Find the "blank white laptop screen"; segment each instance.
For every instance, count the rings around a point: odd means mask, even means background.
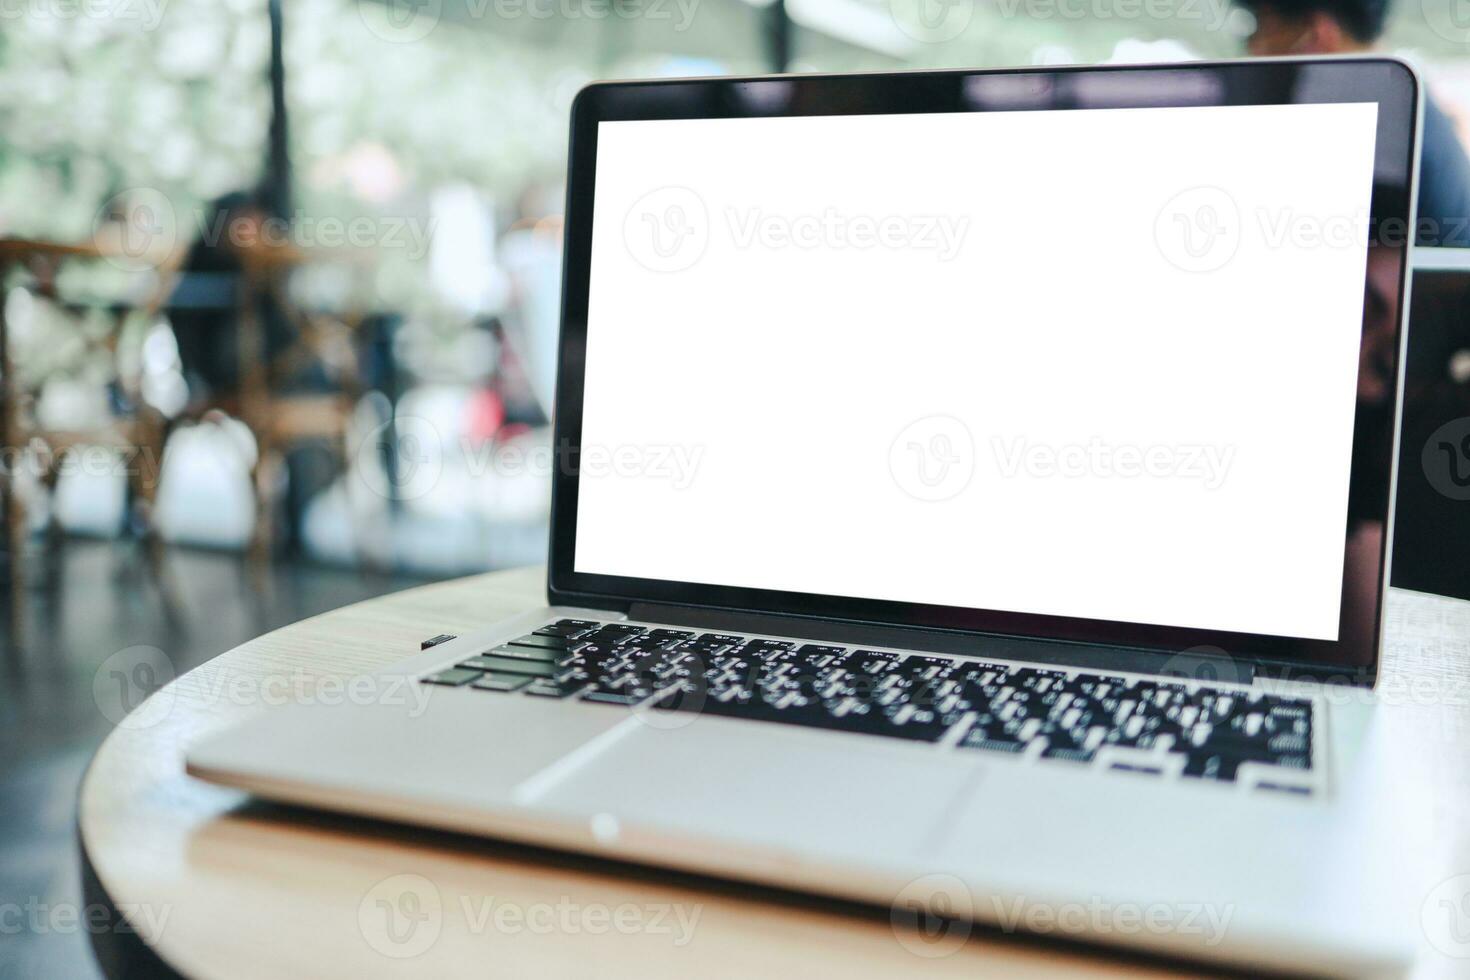
[[[586,358],[582,457],[574,562],[576,572],[1329,640],[1337,639],[1376,120],[1373,103],[603,122],[599,125]]]

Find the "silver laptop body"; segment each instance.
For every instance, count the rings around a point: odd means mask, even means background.
[[[587,88],[573,107],[547,606],[428,647],[376,677],[401,696],[285,706],[188,748],[190,773],[277,800],[874,902],[923,926],[931,915],[1244,967],[1391,976],[1407,963],[1418,906],[1401,900],[1397,813],[1372,704],[1381,644],[1415,164],[1418,82],[1398,61],[1369,59],[608,83]]]

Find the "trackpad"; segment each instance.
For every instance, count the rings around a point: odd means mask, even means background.
[[[523,803],[578,814],[610,813],[623,823],[827,851],[863,853],[879,833],[891,841],[898,827],[917,856],[940,839],[941,816],[973,789],[981,773],[977,767],[965,766],[927,746],[903,744],[860,736],[811,732],[791,727],[701,718],[678,730],[657,730],[633,718],[591,752],[581,752],[571,765],[556,766]]]

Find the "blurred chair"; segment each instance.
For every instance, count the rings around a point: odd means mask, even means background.
[[[194,398],[180,421],[195,421],[214,411],[240,418],[255,439],[257,450],[250,476],[257,518],[245,554],[256,565],[270,557],[277,539],[276,515],[287,455],[296,446],[319,443],[330,447],[338,466],[345,471],[351,459],[347,442],[353,410],[365,387],[357,335],[366,315],[356,300],[362,288],[351,288],[349,308],[333,311],[306,309],[291,295],[292,276],[312,265],[345,264],[354,278],[372,270],[366,253],[354,250],[305,248],[254,234],[231,236],[231,241],[199,246],[177,278],[166,310],[174,320],[186,369],[211,375],[203,397]]]
[[[137,377],[122,370],[117,361],[119,337],[130,314],[156,315],[164,294],[161,285],[136,302],[63,297],[56,287],[56,272],[63,262],[107,259],[114,253],[97,243],[73,244],[0,237],[0,433],[7,458],[0,476],[0,506],[3,510],[10,602],[9,640],[13,651],[20,650],[25,638],[25,561],[30,523],[18,489],[17,470],[28,454],[37,461],[39,485],[52,496],[69,455],[96,447],[117,451],[126,461],[130,519],[126,524],[136,533],[171,618],[177,610],[162,561],[161,541],[151,520],[151,504],[157,491],[156,463],[162,456],[165,419],[142,399]],[[26,384],[14,359],[6,313],[11,288],[27,288],[39,299],[76,314],[86,310],[104,310],[112,325],[102,338],[81,336],[86,349],[102,352],[113,367],[112,381],[117,387],[114,411],[106,421],[83,427],[47,427],[35,416],[35,394]],[[47,581],[57,584],[60,527],[52,507],[45,530]],[[162,255],[158,261],[162,284],[175,257]],[[29,281],[14,282],[23,273]]]

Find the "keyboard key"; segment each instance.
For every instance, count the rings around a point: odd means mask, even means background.
[[[584,694],[582,700],[590,702],[629,706],[636,705],[645,699],[640,696],[611,691],[598,690]]]
[[[691,631],[668,629],[653,629],[629,641],[640,645],[647,649],[668,649],[689,640],[696,635]]]
[[[458,668],[452,668],[424,678],[425,683],[448,686],[461,686],[475,680],[481,676],[478,670]]]
[[[492,655],[512,659],[542,661],[550,663],[562,657],[567,652],[562,650],[520,646],[512,643],[494,648],[483,655]]]
[[[510,641],[512,645],[555,650],[559,651],[567,649],[569,641],[564,637],[532,634]]]
[[[595,630],[578,636],[573,647],[588,643],[603,646],[615,646],[633,637],[646,632],[646,628],[624,624],[607,624]]]
[[[740,656],[756,659],[762,659],[791,651],[796,645],[789,641],[767,640],[749,640],[740,647],[737,652]]]
[[[558,671],[555,665],[544,661],[522,660],[490,655],[482,655],[464,662],[458,667],[481,671],[495,671],[531,677],[551,677]]]
[[[501,692],[509,692],[517,690],[531,683],[531,678],[519,675],[499,673],[486,673],[472,684],[473,688]]]
[[[716,653],[734,648],[745,642],[746,638],[742,636],[730,634],[704,633],[687,642],[680,648],[684,651],[706,653]]]
[[[578,689],[575,685],[568,686],[560,684],[551,679],[535,679],[524,690],[525,694],[539,697],[558,698],[564,698],[573,693]]]
[[[584,620],[565,619],[542,627],[534,632],[534,635],[572,637],[601,626],[600,622]]]
[[[797,650],[797,654],[806,661],[817,667],[824,667],[833,660],[847,653],[846,648],[838,646],[807,644],[802,646]]]

